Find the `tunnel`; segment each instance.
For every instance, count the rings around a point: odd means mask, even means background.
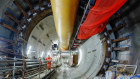
[[[0,0],[0,79],[140,79],[140,18],[140,0]],[[51,57],[51,60],[48,60],[48,57]]]

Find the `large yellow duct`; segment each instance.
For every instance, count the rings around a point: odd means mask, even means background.
[[[54,18],[55,25],[58,36],[59,41],[60,45],[60,48],[63,50],[67,50],[69,46],[69,42],[72,34],[73,32],[74,25],[77,9],[77,5],[78,7],[79,0],[51,0],[52,9]]]

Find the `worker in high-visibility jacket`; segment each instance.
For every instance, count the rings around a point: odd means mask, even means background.
[[[47,69],[51,70],[50,69],[51,67],[51,63],[52,59],[49,55],[46,59],[47,61]]]

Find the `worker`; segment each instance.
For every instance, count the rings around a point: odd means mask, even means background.
[[[47,69],[50,70],[51,66],[52,57],[51,59],[50,55],[48,55],[47,59],[46,57],[47,65]]]

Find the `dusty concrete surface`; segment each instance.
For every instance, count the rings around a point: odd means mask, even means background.
[[[140,72],[140,22],[139,24],[135,24],[133,28],[133,32],[132,30],[133,34],[133,38],[131,39],[133,39],[132,44],[132,50],[131,48],[132,51],[131,64],[137,65],[138,67],[136,73],[137,74],[139,74]]]

